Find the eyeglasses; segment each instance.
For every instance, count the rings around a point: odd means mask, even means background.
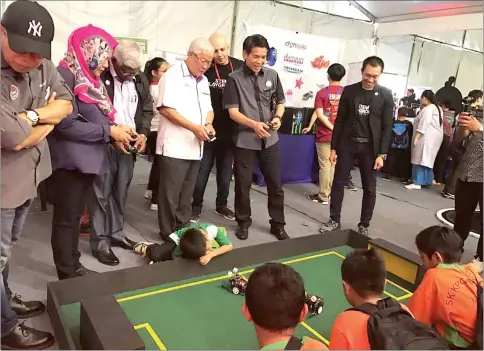
[[[203,66],[207,66],[207,67],[211,65],[212,61],[212,60],[207,61],[209,60],[202,59],[195,53],[193,53],[198,60],[202,65]]]

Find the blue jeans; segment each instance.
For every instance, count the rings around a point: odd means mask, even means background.
[[[22,205],[13,209],[1,209],[1,241],[0,245],[1,251],[1,267],[2,279],[0,279],[1,283],[1,335],[2,337],[10,332],[16,326],[18,322],[16,313],[12,309],[10,303],[11,292],[8,286],[9,261],[12,247],[19,238],[33,200],[28,200]]]

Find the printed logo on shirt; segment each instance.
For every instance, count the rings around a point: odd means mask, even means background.
[[[15,100],[17,99],[19,94],[19,90],[17,86],[13,85],[11,85],[10,88],[10,98],[11,100]]]
[[[368,105],[359,104],[358,109],[358,114],[362,116],[368,116],[370,112],[370,106]]]
[[[226,79],[220,79],[216,78],[214,82],[210,83],[209,86],[210,88],[221,89],[223,90],[225,87],[226,83]]]

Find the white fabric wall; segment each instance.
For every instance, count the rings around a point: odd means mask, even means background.
[[[372,38],[373,26],[369,23],[316,13],[306,10],[268,1],[239,1],[237,16],[235,39],[233,45],[235,57],[242,57],[242,43],[246,36],[246,31],[244,27],[244,23],[250,26],[259,25],[266,25],[288,30],[320,36],[353,40],[357,39],[362,40]]]
[[[416,42],[410,68],[410,74],[408,80],[408,86],[424,86],[431,87],[435,91],[443,86],[449,77],[456,75],[458,65],[463,51],[453,49],[449,47],[431,42],[428,42],[417,39]]]
[[[483,90],[483,55],[478,53],[469,52],[463,51],[456,80],[456,86],[461,92],[464,97],[472,90],[477,89]]]
[[[427,35],[431,33],[449,32],[473,29],[482,29],[483,25],[483,13],[475,13],[473,14],[458,15],[443,17],[439,17],[404,21],[385,23],[379,23],[377,30],[377,35],[380,37],[402,35],[413,35],[423,33]]]
[[[60,60],[64,54],[68,37],[73,30],[89,23],[101,27],[116,37],[129,37],[148,40],[148,54],[146,58],[154,56],[157,51],[168,51],[176,53],[186,53],[190,42],[197,37],[203,36],[207,37],[215,31],[226,34],[230,39],[234,5],[234,1],[119,1],[115,3],[111,1],[38,1],[48,9],[54,19],[56,31],[52,57],[54,62]]]

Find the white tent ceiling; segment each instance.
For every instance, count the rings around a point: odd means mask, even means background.
[[[365,21],[380,23],[436,17],[457,15],[482,12],[483,8],[483,1],[463,1],[455,0],[453,1],[275,1],[311,10]]]

